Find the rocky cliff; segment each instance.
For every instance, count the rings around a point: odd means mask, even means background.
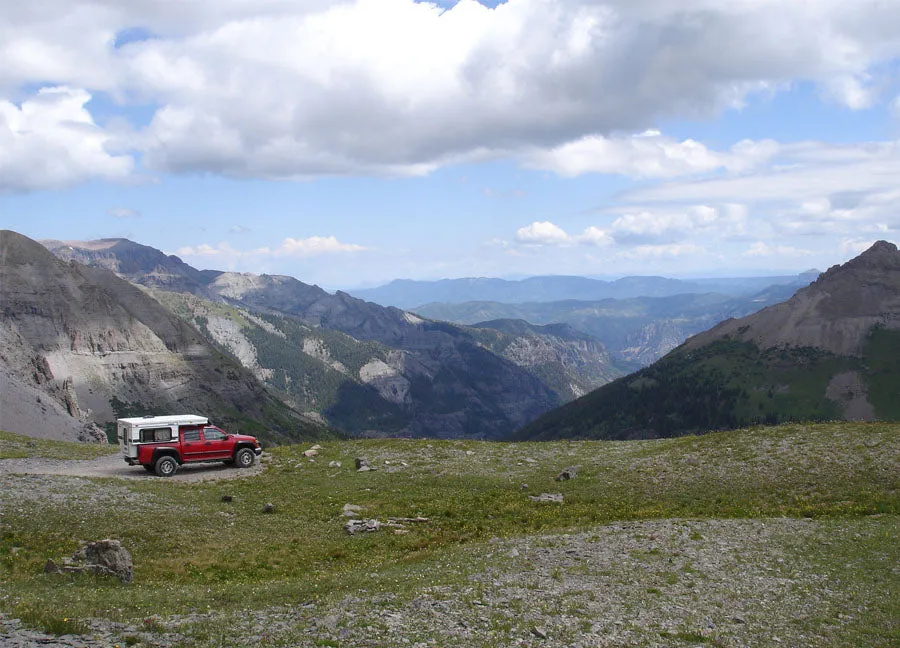
[[[105,424],[124,414],[195,412],[205,414],[228,427],[276,439],[318,435],[324,433],[267,393],[257,379],[239,364],[210,345],[203,336],[137,287],[105,269],[59,260],[44,247],[13,231],[0,232],[2,307],[0,360],[4,374],[0,427],[15,432],[63,438],[82,438],[85,424]],[[44,414],[53,418],[54,425],[47,425]]]

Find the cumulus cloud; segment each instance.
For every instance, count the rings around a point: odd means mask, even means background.
[[[13,102],[0,100],[0,190],[30,190],[60,188],[94,178],[113,180],[127,177],[133,169],[133,159],[127,155],[113,155],[108,150],[114,138],[96,124],[85,106],[91,95],[84,91],[66,87],[53,87],[40,89],[35,95],[17,105]]]
[[[884,64],[900,54],[900,3],[875,0],[738,0],[732,3],[709,0],[512,0],[492,8],[464,0],[447,9],[411,0],[278,0],[201,2],[46,0],[38,8],[22,2],[5,7],[0,22],[0,95],[16,101],[24,86],[48,83],[105,92],[123,104],[134,102],[158,106],[151,122],[132,143],[149,167],[164,171],[209,172],[231,176],[294,179],[325,175],[421,175],[447,163],[510,156],[566,174],[611,170],[606,155],[623,165],[617,172],[639,177],[670,177],[732,167],[745,159],[740,151],[713,152],[697,142],[616,137],[613,132],[638,133],[669,117],[705,117],[740,103],[752,92],[777,90],[795,80],[812,80],[829,96],[854,109],[878,101]],[[10,177],[4,168],[4,183],[21,187],[42,186],[39,172]],[[137,25],[149,36],[128,42],[115,36]],[[41,140],[29,139],[19,143],[40,150]],[[55,128],[47,139],[55,143],[63,135]]]
[[[611,244],[613,240],[605,231],[593,226],[589,227],[580,235],[570,235],[561,228],[549,221],[535,222],[528,226],[517,229],[516,240],[521,243],[534,246],[559,246],[582,245],[601,247]]]
[[[354,244],[341,243],[333,236],[325,237],[314,236],[304,239],[285,238],[282,245],[274,250],[273,254],[280,256],[313,256],[323,254],[354,252],[364,251],[365,247]]]
[[[757,142],[741,141],[726,152],[712,151],[701,143],[690,139],[679,141],[663,135],[658,130],[650,130],[634,136],[608,138],[597,135],[590,135],[548,150],[532,152],[523,158],[525,166],[552,171],[563,176],[572,177],[588,173],[618,174],[636,178],[668,178],[705,173],[717,170],[745,171],[765,162],[778,152],[778,143],[769,140]]]

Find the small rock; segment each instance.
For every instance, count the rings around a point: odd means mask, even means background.
[[[334,468],[340,468],[342,465],[340,461],[336,461],[334,460],[329,462],[329,467]]]
[[[574,467],[568,467],[558,474],[555,478],[556,481],[563,481],[573,479],[577,474],[577,468],[573,466]]]
[[[519,556],[520,554],[518,550],[514,547],[507,553],[508,557],[514,558]]]
[[[58,565],[52,560],[48,560],[44,568],[45,573],[70,573],[89,572],[114,576],[126,584],[132,582],[133,564],[131,554],[121,544],[118,540],[107,539],[94,542],[89,542],[73,554],[72,558],[64,558],[62,567]]]
[[[376,519],[367,519],[359,520],[353,519],[344,524],[344,530],[351,535],[362,532],[375,532],[380,528],[381,524]]]
[[[471,456],[475,454],[475,452],[471,450],[467,450],[465,454],[468,456]]]
[[[303,455],[308,458],[313,457],[318,455],[318,449],[315,448],[311,448],[303,452]]]
[[[527,490],[529,489],[529,485],[527,483],[524,483],[520,484],[520,489],[523,490]]]
[[[268,504],[265,504],[262,510],[263,513],[270,514],[275,512],[275,505],[271,503],[266,503]]]
[[[356,470],[359,472],[364,472],[374,470],[371,466],[368,460],[363,458],[356,458],[355,461]]]
[[[536,637],[542,639],[547,639],[548,635],[544,629],[538,626],[533,626],[531,629],[531,633]]]
[[[231,495],[222,495],[221,497],[221,501],[224,502],[229,503],[233,501],[233,496]]]
[[[548,502],[563,503],[563,495],[560,493],[542,493],[537,496],[529,496],[529,499],[536,502]]]
[[[535,459],[528,457],[529,458],[524,458],[523,461],[530,464],[534,464],[539,463]]]

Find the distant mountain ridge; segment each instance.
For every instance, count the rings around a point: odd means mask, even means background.
[[[756,293],[772,285],[806,285],[819,273],[816,269],[798,275],[762,277],[684,280],[653,276],[631,276],[611,281],[575,276],[537,276],[515,281],[493,278],[469,278],[422,281],[398,279],[380,287],[350,291],[354,296],[384,305],[419,311],[422,306],[433,303],[496,302],[512,304],[571,300],[592,301],[646,297],[665,297],[683,294],[718,293],[734,297]]]
[[[492,302],[470,302],[459,304],[429,304],[414,311],[421,316],[477,326],[480,322],[500,319],[518,319],[541,325],[563,322],[582,333],[592,336],[601,342],[614,360],[635,370],[660,358],[691,336],[707,329],[726,319],[750,314],[766,306],[788,299],[801,285],[793,283],[770,286],[760,293],[749,296],[735,297],[714,293],[687,294],[664,297],[646,297],[592,301],[569,300],[554,302],[511,304]]]
[[[791,420],[858,419],[900,420],[900,253],[893,243],[881,241],[844,265],[835,266],[786,301],[739,319],[728,320],[694,337],[646,369],[617,380],[534,421],[516,434],[519,439],[586,438],[649,438]]]
[[[239,357],[288,402],[310,409],[352,434],[377,435],[502,438],[538,415],[574,396],[571,392],[557,393],[532,370],[490,350],[471,329],[428,320],[404,311],[362,301],[340,291],[334,294],[285,276],[195,270],[177,258],[129,241],[108,240],[99,242],[47,242],[51,249],[62,257],[113,268],[124,277],[150,289],[175,294],[190,294],[210,304],[168,304],[181,309],[181,316],[203,330],[223,348]],[[237,309],[228,315],[215,314],[215,302]],[[308,384],[314,374],[321,385]],[[582,350],[589,355],[596,346]]]

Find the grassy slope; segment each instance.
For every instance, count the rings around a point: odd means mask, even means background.
[[[811,348],[759,349],[753,343],[722,339],[690,352],[681,347],[645,369],[620,379],[542,417],[518,432],[516,438],[545,440],[567,438],[648,438],[674,436],[712,429],[729,429],[762,423],[771,424],[800,420],[828,421],[841,418],[840,407],[826,397],[826,389],[833,375],[846,371],[859,371],[869,386],[870,399],[879,420],[900,420],[900,330],[874,330],[859,358],[839,356]]]
[[[111,493],[108,500],[74,497],[64,502],[55,497],[36,506],[0,498],[3,525],[0,540],[0,609],[52,626],[57,616],[133,618],[208,609],[245,609],[336,596],[364,587],[372,591],[382,586],[410,592],[423,585],[463,579],[477,548],[489,538],[587,528],[612,521],[660,518],[748,518],[787,516],[863,520],[874,514],[886,531],[874,536],[878,551],[896,554],[900,499],[900,424],[791,425],[652,441],[519,444],[393,440],[329,442],[313,463],[301,455],[302,446],[275,448],[271,466],[257,478],[225,483],[183,484],[153,478],[127,483],[110,480],[72,480],[71,491],[88,488]],[[135,583],[128,588],[97,578],[43,576],[45,560],[72,554],[79,539],[119,537],[135,556]],[[430,520],[403,536],[385,532],[349,538],[342,530],[341,508],[346,502],[366,506],[364,517],[425,516]],[[866,622],[887,637],[897,606],[876,587],[878,617]],[[537,505],[526,496],[544,491],[564,493],[564,505]],[[358,474],[352,467],[357,456],[368,457],[380,470]],[[560,469],[579,465],[578,478],[565,482],[552,481]],[[841,551],[824,550],[810,560],[841,560]],[[278,507],[274,516],[260,512],[267,501]],[[220,502],[223,492],[235,496],[232,504]],[[26,450],[43,454],[43,442]],[[332,460],[341,461],[343,468],[328,467]],[[380,580],[368,577],[373,573],[391,576]]]

